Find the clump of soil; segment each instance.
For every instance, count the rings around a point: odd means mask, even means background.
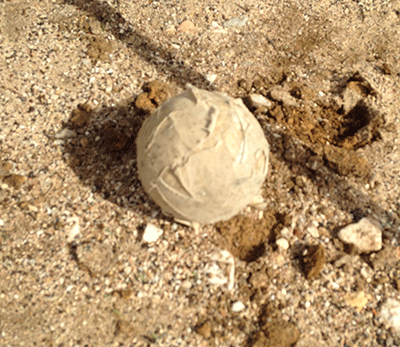
[[[88,48],[86,53],[89,57],[95,61],[98,60],[106,61],[110,61],[110,55],[113,50],[113,44],[109,41],[99,36],[88,36],[89,42]]]
[[[366,105],[365,98],[375,93],[368,83],[363,80],[360,75],[356,74],[347,80],[347,81],[339,92],[340,102],[319,100],[317,92],[304,85],[294,82],[284,84],[285,76],[283,75],[281,90],[282,98],[277,100],[274,106],[270,110],[260,109],[251,109],[262,122],[278,125],[284,129],[286,137],[289,135],[299,140],[313,158],[318,157],[319,161],[338,174],[344,176],[351,175],[365,179],[369,177],[371,168],[368,162],[354,151],[365,146],[380,138],[379,130],[383,123],[383,117]],[[251,88],[245,89],[269,97],[276,97],[276,90],[269,79],[261,78],[254,81]],[[244,88],[244,81],[238,81],[239,90]],[[286,103],[285,100],[292,100]]]
[[[171,96],[173,95],[173,91],[169,85],[161,81],[156,80],[145,84],[143,87],[143,92],[138,95],[135,101],[135,107],[140,110],[144,112],[152,112]]]
[[[317,245],[309,246],[306,251],[306,253],[303,258],[304,270],[306,274],[306,279],[311,280],[317,278],[322,270],[326,262],[325,251],[324,247],[320,244]]]
[[[225,222],[220,222],[216,224],[216,227],[219,232],[224,238],[227,243],[225,246],[233,255],[244,261],[253,261],[265,253],[265,245],[270,235],[271,231],[276,223],[276,218],[271,213],[265,214],[263,218],[255,221],[254,219],[244,215],[238,215]]]

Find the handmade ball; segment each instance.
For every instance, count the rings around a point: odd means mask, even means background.
[[[137,165],[139,177],[146,192],[161,208],[164,214],[189,223],[211,223],[228,219],[260,197],[261,188],[267,174],[269,154],[269,145],[257,120],[240,99],[235,99],[223,93],[205,91],[189,85],[184,92],[168,100],[155,111],[144,123],[137,136]]]

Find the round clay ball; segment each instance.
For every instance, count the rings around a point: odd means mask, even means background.
[[[188,86],[184,92],[168,100],[146,119],[137,136],[137,164],[139,177],[146,192],[161,208],[165,215],[172,216],[177,220],[192,223],[212,223],[230,218],[235,215],[242,209],[260,197],[261,187],[267,174],[269,154],[269,145],[259,123],[250,111],[246,108],[241,99],[236,99],[219,92],[211,92]]]

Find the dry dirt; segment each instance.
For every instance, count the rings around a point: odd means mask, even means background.
[[[0,0],[0,346],[277,346],[400,346],[400,332],[386,323],[381,312],[388,299],[400,300],[400,82],[400,1],[246,1],[245,5],[232,2],[190,1],[158,1]],[[263,212],[250,208],[228,221],[203,226],[198,233],[163,216],[157,206],[144,194],[137,176],[135,138],[145,117],[168,98],[182,90],[188,82],[204,89],[223,91],[242,100],[258,119],[271,146],[269,173],[262,192],[268,206]],[[341,228],[366,216],[379,222],[383,231],[383,250],[366,255],[340,242],[336,235]],[[163,234],[155,243],[143,241],[144,229],[150,223],[163,229]],[[270,100],[268,105],[253,104],[251,94],[261,94]],[[288,250],[278,247],[282,239],[287,241]]]

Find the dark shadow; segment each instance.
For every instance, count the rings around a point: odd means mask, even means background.
[[[114,107],[105,107],[95,110],[90,110],[84,105],[80,105],[73,112],[70,121],[64,124],[65,128],[72,130],[77,133],[75,137],[67,141],[64,147],[64,158],[82,183],[90,187],[93,193],[118,205],[142,213],[146,216],[150,216],[150,212],[159,211],[158,207],[149,199],[142,189],[136,170],[136,147],[135,140],[138,132],[146,116],[143,112],[136,109],[131,102],[126,105],[118,105]],[[76,116],[84,113],[86,122],[76,125]]]
[[[247,262],[251,262],[255,261],[259,258],[265,254],[266,248],[265,243],[262,243],[257,246],[254,246],[246,255],[243,260]]]
[[[75,6],[90,16],[95,17],[102,25],[109,24],[109,31],[113,34],[115,38],[124,43],[136,54],[147,62],[152,64],[161,72],[166,75],[169,81],[174,83],[179,86],[184,87],[188,83],[204,89],[213,90],[213,88],[203,75],[194,70],[182,61],[176,60],[171,52],[167,50],[163,47],[154,43],[150,38],[143,35],[134,29],[133,25],[125,20],[123,16],[106,2],[102,2],[94,0],[90,1],[82,0],[65,0],[65,3]],[[136,6],[135,2],[132,2],[132,6]]]

